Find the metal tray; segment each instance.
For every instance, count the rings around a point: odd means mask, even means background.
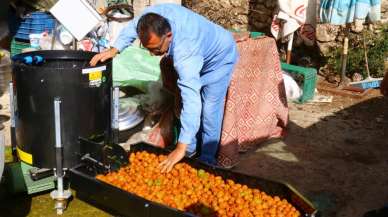
[[[95,179],[96,173],[94,169],[84,164],[81,164],[69,170],[69,176],[72,189],[76,190],[77,197],[115,215],[133,217],[172,217],[195,216],[193,214],[177,210],[158,203],[152,202],[136,195],[122,190],[104,182]],[[189,158],[184,158],[183,161],[198,169],[203,169],[207,171],[220,176],[226,179],[230,179],[241,184],[244,184],[251,188],[257,188],[272,196],[276,195],[287,200],[301,212],[301,216],[310,217],[320,217],[319,212],[311,203],[292,187],[287,184],[234,172],[220,168],[212,167]],[[154,147],[144,143],[140,143],[132,146],[130,152],[145,151],[157,154],[167,154],[166,150]]]

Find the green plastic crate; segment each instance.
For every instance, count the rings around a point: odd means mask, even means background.
[[[31,46],[29,45],[31,44],[22,42],[16,41],[14,38],[11,43],[11,56],[13,56],[21,53],[23,49],[28,48]]]
[[[254,31],[243,31],[235,29],[229,29],[229,31],[237,33],[240,33],[249,32],[249,37],[255,39],[266,35],[264,34],[266,33]]]
[[[7,163],[5,165],[4,177],[4,181],[7,187],[8,192],[12,193],[16,193],[27,192],[28,194],[32,194],[41,192],[56,188],[55,187],[55,178],[56,177],[52,176],[35,181],[31,179],[29,171],[33,167],[25,163],[21,162],[13,162]]]
[[[13,194],[27,191],[27,188],[25,183],[21,166],[21,162],[10,162],[5,164],[4,171],[4,175],[2,181],[3,182],[4,182],[8,192]]]
[[[25,163],[21,162],[21,168],[23,175],[23,176],[27,190],[28,195],[29,194],[32,194],[42,192],[48,190],[54,189],[55,187],[55,182],[54,184],[55,178],[54,176],[47,177],[36,181],[32,180],[30,175],[29,170],[33,168],[33,167]]]
[[[315,93],[316,84],[317,78],[317,73],[316,69],[312,68],[302,67],[289,64],[281,62],[281,66],[282,70],[292,74],[298,74],[303,76],[303,95],[299,98],[298,103],[303,103],[313,98]]]
[[[258,38],[266,35],[262,32],[256,32],[252,31],[254,32],[250,32],[250,38],[254,38],[252,39]]]

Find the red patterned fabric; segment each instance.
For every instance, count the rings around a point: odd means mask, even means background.
[[[274,39],[266,37],[258,39],[244,39],[238,43],[240,58],[233,75],[226,99],[222,133],[219,152],[217,160],[219,165],[228,168],[233,167],[239,160],[239,152],[246,151],[250,148],[270,138],[281,137],[285,130],[288,120],[288,110],[285,91],[283,81],[277,49]],[[154,127],[148,138],[148,142],[159,147],[165,147],[172,139],[170,134],[173,122],[171,117],[172,111],[165,113],[157,126]],[[179,90],[176,85],[177,78],[170,59],[163,58],[161,62],[161,71],[164,87],[175,95],[174,112],[178,118],[181,104]]]
[[[282,74],[276,44],[273,38],[266,37],[258,39],[250,39],[238,43],[240,58],[236,66],[228,92],[225,105],[225,109],[222,132],[218,157],[218,165],[228,168],[234,166],[239,160],[239,152],[244,151],[268,139],[282,136],[288,121],[288,109]]]

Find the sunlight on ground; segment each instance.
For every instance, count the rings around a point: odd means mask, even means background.
[[[280,160],[290,162],[296,162],[300,161],[298,159],[293,153],[289,152],[286,150],[285,149],[287,145],[282,141],[279,141],[277,142],[266,145],[263,145],[263,147],[258,149],[258,150],[255,152],[264,154]]]

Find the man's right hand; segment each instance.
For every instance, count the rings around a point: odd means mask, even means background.
[[[100,53],[96,55],[92,58],[90,62],[90,66],[95,66],[99,61],[102,62],[106,61],[108,59],[115,57],[119,51],[115,48],[110,48],[110,49]]]

